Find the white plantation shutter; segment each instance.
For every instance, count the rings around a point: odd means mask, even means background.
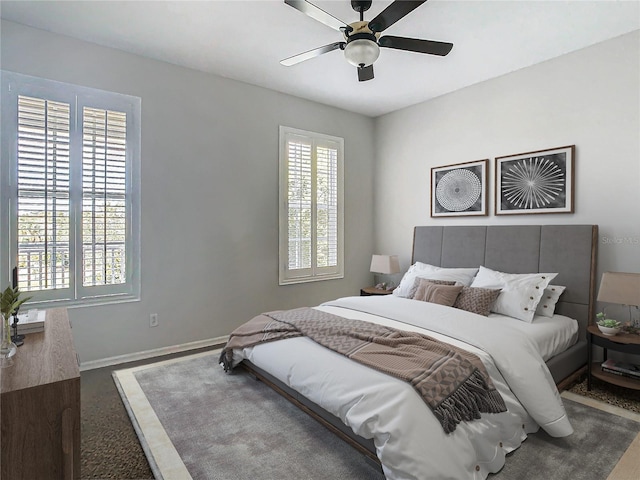
[[[286,142],[287,156],[287,197],[288,201],[287,224],[288,251],[287,270],[296,270],[298,275],[308,275],[311,269],[312,261],[312,187],[311,183],[312,173],[312,145],[307,142],[292,139]]]
[[[280,221],[280,284],[294,283],[343,277],[342,233],[342,173],[343,139],[307,132],[281,126],[280,133],[281,152],[280,157],[280,194],[281,198]]]
[[[126,282],[126,151],[126,113],[84,107],[82,131],[83,142],[82,167],[82,232],[83,286],[122,284]]]
[[[52,304],[99,303],[139,298],[139,186],[140,98],[132,97],[2,71],[2,142],[0,227],[10,233],[0,252],[0,270],[3,278],[11,278],[10,272],[17,265],[20,288],[34,297],[31,303]]]
[[[70,288],[69,259],[70,239],[69,230],[70,208],[70,104],[18,95],[17,148],[17,209],[18,213],[17,252],[21,276],[20,288],[24,291],[34,291],[51,289]]]
[[[330,146],[318,146],[316,148],[316,246],[317,268],[336,268],[338,261],[338,180],[337,176],[338,168],[338,149]]]

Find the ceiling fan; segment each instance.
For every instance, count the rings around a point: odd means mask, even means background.
[[[359,82],[374,79],[373,64],[379,55],[379,48],[383,47],[441,56],[446,56],[451,50],[454,44],[435,41],[393,36],[379,36],[382,32],[428,0],[396,0],[373,19],[369,21],[364,21],[364,14],[371,6],[372,0],[351,0],[351,7],[360,14],[360,21],[347,24],[328,13],[306,0],[284,0],[286,4],[324,24],[341,32],[346,40],[327,45],[284,59],[280,63],[286,66],[291,66],[301,62],[338,49],[343,50],[346,60],[357,68]]]

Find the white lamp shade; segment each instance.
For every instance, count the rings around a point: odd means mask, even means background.
[[[373,254],[371,262],[370,271],[374,273],[387,274],[392,274],[399,273],[400,271],[398,256],[396,255],[377,255]]]
[[[597,300],[602,302],[636,306],[640,306],[640,274],[636,273],[604,272],[602,276],[599,290]]]
[[[344,52],[345,57],[349,63],[355,66],[368,66],[373,64],[379,55],[379,47],[376,42],[366,39],[351,40],[345,47]]]

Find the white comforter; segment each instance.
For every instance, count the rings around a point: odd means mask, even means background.
[[[570,435],[573,431],[552,378],[533,341],[515,328],[496,323],[485,317],[449,307],[390,296],[380,297],[349,297],[326,303],[316,308],[344,317],[364,320],[407,330],[420,331],[438,339],[469,350],[481,358],[509,411],[498,414],[483,414],[480,420],[460,423],[454,432],[447,435],[429,408],[409,384],[364,366],[319,345],[305,337],[272,342],[234,352],[234,363],[247,359],[339,418],[359,436],[373,439],[387,479],[457,479],[485,479],[490,472],[497,472],[504,465],[505,454],[519,447],[527,433],[534,432],[541,426],[551,435],[557,437]]]

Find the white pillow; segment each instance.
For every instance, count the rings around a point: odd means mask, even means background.
[[[481,288],[500,288],[501,292],[492,307],[491,311],[531,323],[535,314],[537,306],[550,281],[558,275],[555,273],[512,274],[495,271],[481,266],[471,286]]]
[[[397,288],[393,291],[393,295],[408,298],[417,277],[433,280],[439,280],[459,282],[465,286],[469,286],[478,271],[478,268],[444,268],[431,265],[420,262],[416,262],[406,272]]]
[[[566,288],[565,286],[549,285],[544,291],[543,295],[536,309],[535,315],[549,317],[549,318],[553,317],[555,311],[555,307],[561,295]]]

